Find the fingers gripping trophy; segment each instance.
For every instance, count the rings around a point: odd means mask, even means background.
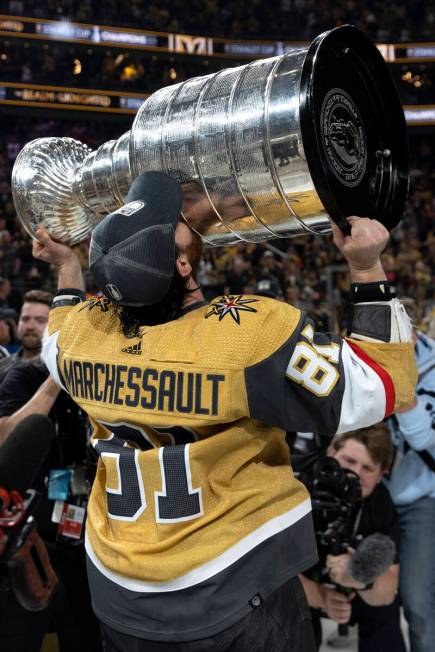
[[[54,238],[75,243],[85,239],[104,216],[123,205],[132,182],[140,173],[155,170],[167,173],[181,184],[183,195],[182,218],[208,245],[228,245],[242,241],[256,242],[305,234],[328,234],[331,230],[330,218],[345,232],[349,231],[347,215],[375,217],[391,230],[400,220],[408,190],[408,160],[404,114],[387,66],[375,45],[354,26],[343,26],[319,35],[308,48],[290,49],[286,54],[196,78],[157,91],[141,105],[130,131],[92,152],[85,144],[70,138],[39,138],[25,145],[14,165],[12,185],[16,211],[31,237],[42,224]]]

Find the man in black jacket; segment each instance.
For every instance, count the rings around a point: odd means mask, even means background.
[[[61,502],[48,498],[45,478],[51,469],[67,469],[73,466],[77,475],[82,474],[87,453],[87,420],[85,415],[69,397],[50,378],[47,370],[39,355],[31,360],[17,359],[9,370],[0,386],[0,432],[3,440],[10,436],[18,423],[28,415],[36,413],[48,415],[55,423],[56,437],[46,465],[36,479],[34,488],[44,494],[35,516],[39,533],[48,549],[51,563],[59,579],[59,585],[50,604],[43,611],[33,612],[24,609],[10,590],[0,592],[0,612],[2,616],[2,626],[0,632],[0,649],[4,652],[39,652],[46,632],[56,631],[60,652],[75,652],[79,649],[88,652],[99,652],[101,647],[98,623],[92,611],[86,573],[83,536],[78,539],[62,535],[54,507]],[[80,487],[70,491],[66,504],[78,505],[81,514],[87,500],[85,485],[80,496]],[[32,337],[36,343],[38,338],[26,327],[24,331],[23,345],[29,346]]]

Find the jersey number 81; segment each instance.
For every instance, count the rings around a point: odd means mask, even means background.
[[[336,384],[339,378],[339,373],[334,363],[338,365],[339,357],[339,345],[335,343],[331,343],[327,345],[313,344],[314,334],[311,325],[307,325],[301,334],[307,338],[308,342],[302,341],[298,341],[295,347],[288,366],[286,372],[287,377],[299,384],[303,386],[309,391],[319,397],[328,396]]]

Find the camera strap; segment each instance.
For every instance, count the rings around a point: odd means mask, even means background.
[[[415,451],[429,468],[433,472],[435,473],[435,460],[431,454],[426,450],[419,451]],[[433,363],[432,365],[425,369],[419,376],[418,383],[420,384],[423,378],[430,372],[434,370],[435,366]],[[432,391],[420,387],[417,391],[417,395],[427,395],[434,398],[434,394]],[[427,347],[427,345],[422,338],[419,338],[419,341]]]
[[[426,450],[419,450],[413,449],[405,440],[404,445],[404,452],[405,454],[411,449],[417,454],[428,467],[431,471],[435,473],[435,460],[430,453]]]
[[[431,471],[435,473],[435,460],[430,453],[426,450],[421,450],[419,451],[415,451],[423,461],[429,468]]]
[[[354,540],[358,534],[358,530],[360,523],[363,511],[364,502],[362,501],[355,518],[352,530],[352,540]]]
[[[403,453],[405,454],[411,449],[417,454],[418,454],[421,459],[430,470],[435,473],[435,460],[433,456],[426,450],[417,450],[411,447],[406,440],[404,440],[403,447]],[[394,429],[400,431],[397,419],[394,414],[391,418],[393,423]]]

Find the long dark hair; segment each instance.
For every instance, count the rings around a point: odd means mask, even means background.
[[[175,268],[175,272],[168,293],[162,301],[156,304],[149,306],[123,306],[112,304],[121,324],[121,330],[124,336],[129,338],[138,337],[140,333],[141,326],[151,326],[161,324],[175,319],[180,316],[185,297],[188,292],[186,287],[188,280],[183,278]]]

